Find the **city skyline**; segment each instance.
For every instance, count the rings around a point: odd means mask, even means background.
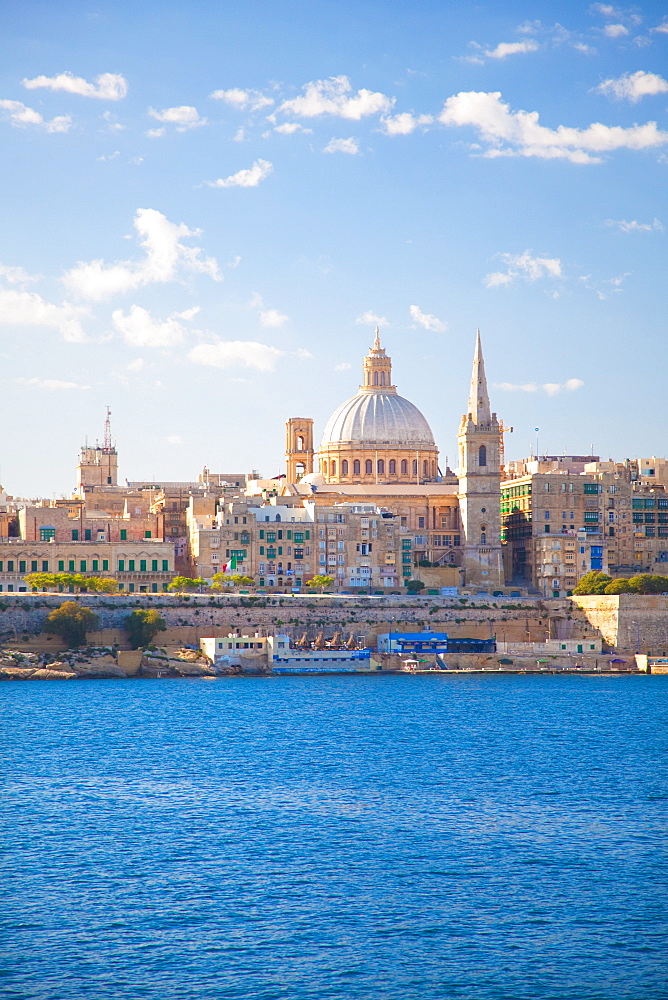
[[[191,480],[202,468],[282,473],[284,420],[295,415],[314,417],[317,443],[328,416],[358,386],[362,359],[379,324],[400,392],[425,412],[445,464],[455,465],[457,425],[465,406],[475,328],[481,328],[493,410],[516,431],[505,440],[507,459],[525,456],[538,439],[540,453],[599,454],[602,459],[662,455],[665,286],[666,56],[668,21],[655,5],[622,10],[599,2],[574,12],[569,4],[511,4],[501,10],[421,2],[407,12],[399,3],[242,5],[188,4],[50,4],[11,2],[4,6],[0,106],[5,147],[4,237],[0,263],[1,384],[11,434],[2,436],[0,483],[15,496],[69,494],[79,447],[102,437],[106,405],[110,405],[122,479]]]

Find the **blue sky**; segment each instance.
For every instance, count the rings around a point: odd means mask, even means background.
[[[15,496],[69,494],[80,445],[102,435],[106,404],[110,406],[122,478],[191,479],[201,470],[282,472],[285,418],[312,415],[318,437],[331,411],[356,390],[376,322],[394,363],[395,384],[426,413],[444,460],[454,461],[457,426],[466,402],[476,326],[481,329],[493,407],[514,432],[505,440],[508,457],[526,456],[538,426],[540,452],[599,453],[603,458],[666,454],[666,181],[668,177],[668,6],[553,3],[337,2],[39,2],[4,0],[0,14],[0,120],[3,172],[0,265],[0,388],[4,405],[0,481]]]

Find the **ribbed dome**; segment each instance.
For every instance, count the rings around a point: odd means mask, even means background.
[[[330,418],[325,428],[321,446],[322,450],[334,444],[353,444],[368,448],[433,449],[435,445],[432,432],[425,418],[413,403],[393,392],[363,390],[340,405]]]

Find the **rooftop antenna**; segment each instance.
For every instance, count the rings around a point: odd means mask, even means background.
[[[106,408],[106,418],[104,428],[104,440],[103,447],[105,452],[109,452],[112,450],[111,427],[110,423],[111,411],[109,405]]]

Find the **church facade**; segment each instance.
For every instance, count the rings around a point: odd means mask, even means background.
[[[312,499],[317,504],[357,503],[381,505],[400,519],[400,526],[414,535],[413,559],[419,564],[440,567],[460,567],[463,584],[492,590],[504,585],[500,530],[500,424],[490,405],[480,338],[477,334],[467,412],[461,418],[458,440],[459,466],[456,473],[439,470],[438,449],[427,420],[414,404],[398,394],[392,378],[392,365],[376,329],[375,340],[363,362],[363,377],[357,393],[342,403],[327,421],[319,447],[314,447],[313,421],[309,418],[290,418],[286,424],[286,495]]]

